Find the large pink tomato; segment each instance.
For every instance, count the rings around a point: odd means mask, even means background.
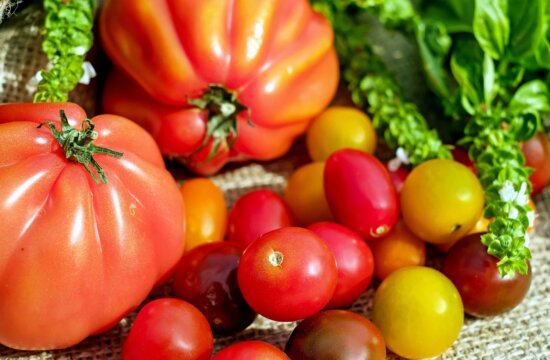
[[[310,121],[329,104],[336,91],[338,80],[338,63],[333,44],[333,31],[328,21],[313,10],[307,0],[157,0],[153,1],[111,0],[105,2],[100,22],[101,39],[108,54],[118,68],[107,81],[103,97],[104,110],[131,118],[152,133],[165,156],[179,158],[197,173],[213,174],[227,162],[253,158],[263,160],[272,159],[283,155],[296,137],[305,131]]]
[[[120,319],[141,303],[153,287],[169,276],[184,251],[183,202],[174,179],[165,169],[161,155],[151,136],[134,123],[119,116],[101,115],[89,120],[79,106],[70,103],[26,104],[0,105],[0,275],[0,344],[19,349],[50,349],[67,347],[117,324]],[[107,154],[105,148],[122,153]],[[59,114],[62,109],[66,117]]]

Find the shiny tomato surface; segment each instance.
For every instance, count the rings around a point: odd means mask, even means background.
[[[217,334],[231,334],[243,330],[255,320],[256,314],[246,303],[238,286],[237,277],[237,269],[240,257],[244,249],[244,245],[224,241],[220,242],[200,245],[184,255],[177,267],[172,286],[176,296],[192,304],[200,310],[208,320],[213,332]]]
[[[250,340],[248,341],[244,341],[233,344],[225,348],[216,354],[211,360],[290,360],[290,358],[283,352],[274,346],[265,342]]]
[[[69,103],[26,104],[0,104],[0,135],[3,140],[0,145],[0,266],[0,344],[19,349],[50,349],[71,346],[90,336],[114,326],[127,314],[141,303],[154,286],[166,280],[184,251],[183,203],[175,181],[165,168],[160,152],[150,135],[134,123],[120,116],[100,115],[92,119],[97,137],[92,144],[123,153],[121,158],[99,153],[93,156],[104,172],[107,183],[96,183],[83,165],[66,157],[61,146],[47,126],[37,127],[39,123],[48,122],[61,131],[60,110],[64,110],[70,124],[80,129],[87,114],[77,105]]]
[[[169,298],[161,298],[147,304],[140,310],[122,347],[122,360],[165,360],[169,359],[190,360],[209,360],[213,350],[213,336],[207,321],[200,311],[190,304],[182,300]]]
[[[550,182],[550,142],[545,133],[539,132],[532,138],[523,144],[522,151],[525,157],[527,166],[532,167],[534,171],[529,178],[533,186],[532,194],[533,196],[541,192]]]
[[[380,360],[386,360],[386,346],[381,333],[375,325],[365,317],[350,311],[340,310],[326,310],[311,316],[302,321],[293,331],[285,347],[285,351],[291,359],[310,360],[355,360],[359,359]]]
[[[293,321],[302,319],[317,312],[327,305],[335,290],[338,276],[336,262],[327,245],[313,232],[303,228],[288,227],[271,231],[249,245],[241,257],[238,270],[238,282],[245,299],[253,309],[267,318],[277,321]]]
[[[310,121],[329,104],[336,91],[339,77],[338,62],[333,43],[333,32],[329,22],[321,15],[313,10],[307,0],[178,0],[158,1],[113,0],[105,1],[100,19],[100,33],[103,46],[117,68],[107,81],[103,95],[103,110],[129,117],[152,133],[164,155],[179,158],[193,170],[201,174],[210,174],[217,171],[228,161],[250,159],[268,160],[281,156],[288,150],[294,139],[305,131]],[[191,104],[209,89],[209,85],[221,86],[223,90],[208,106],[208,111]],[[207,120],[209,111],[211,116],[233,114],[220,126],[215,125],[213,119]],[[248,108],[235,107],[237,102]],[[216,140],[220,146],[214,147]]]
[[[530,264],[528,274],[522,275],[517,273],[513,278],[499,276],[497,265],[499,259],[487,254],[487,247],[481,243],[480,234],[473,234],[462,239],[451,248],[444,261],[442,271],[456,286],[462,298],[465,312],[474,316],[481,317],[498,315],[510,311],[522,302],[529,289],[532,275]]]
[[[246,246],[267,232],[281,228],[294,225],[294,219],[291,211],[288,205],[283,198],[271,190],[263,189],[259,189],[250,192],[240,197],[235,203],[230,211],[228,221],[227,236],[229,240],[240,243]]]
[[[371,281],[374,267],[373,260],[373,256],[370,248],[360,236],[349,229],[339,224],[330,222],[321,222],[310,225],[308,229],[312,231],[320,237],[327,245],[335,258],[338,272],[338,278],[336,288],[330,302],[324,307],[329,308],[338,308],[352,305],[367,288]]]
[[[338,222],[348,227],[366,239],[375,239],[387,234],[393,227],[399,218],[399,203],[397,194],[385,166],[377,159],[368,153],[352,149],[343,149],[333,153],[326,162],[324,174],[324,182],[325,192],[330,209]]]
[[[185,217],[186,230],[185,249],[186,252],[199,245],[212,242],[223,241],[227,225],[227,209],[224,197],[222,192],[217,185],[207,178],[194,178],[184,182],[180,187],[180,191],[183,198],[186,210]]]

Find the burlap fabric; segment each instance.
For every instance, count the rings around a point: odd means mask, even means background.
[[[535,237],[531,244],[532,254],[533,281],[527,297],[519,307],[504,315],[486,319],[476,319],[467,317],[459,338],[451,348],[437,359],[550,359],[550,188],[536,199],[539,214]],[[43,17],[38,7],[29,6],[0,26],[0,102],[27,101],[32,99],[32,89],[28,86],[30,78],[47,63],[40,50],[39,30]],[[223,190],[229,206],[244,193],[256,188],[268,188],[280,193],[284,188],[289,174],[297,167],[309,161],[302,141],[299,141],[285,157],[274,162],[232,165],[212,178]],[[77,346],[63,350],[43,352],[25,352],[13,350],[0,346],[0,359],[120,359],[120,348],[138,311],[131,314],[110,331],[87,339]],[[255,339],[267,341],[282,349],[296,323],[277,323],[259,317],[250,327],[238,335],[215,338],[215,350],[240,340]],[[95,110],[95,85],[79,88],[72,99],[84,105],[91,116]],[[373,284],[350,309],[370,317],[372,295],[377,284]],[[192,176],[178,165],[169,163],[168,167],[179,181]],[[148,300],[171,295],[169,285],[154,291]],[[380,48],[380,52],[391,53],[394,58],[401,58],[402,54]],[[432,266],[437,266],[437,258],[433,252],[429,261]],[[417,84],[414,73],[406,73]],[[395,355],[389,354],[388,359],[398,359]],[[395,42],[401,41],[396,37]]]

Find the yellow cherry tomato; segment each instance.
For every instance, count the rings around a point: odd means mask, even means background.
[[[210,180],[206,178],[194,178],[183,183],[180,190],[184,200],[185,209],[186,233],[185,252],[199,245],[224,240],[227,221],[227,209],[224,197],[222,191]]]
[[[389,234],[379,239],[369,242],[374,257],[375,273],[378,278],[382,280],[395,271],[406,266],[421,266],[425,264],[426,254],[426,244],[409,230],[401,219]]]
[[[450,243],[468,234],[478,220],[482,212],[484,204],[484,194],[483,189],[477,177],[465,166],[455,161],[437,159],[427,161],[415,168],[406,179],[401,192],[401,206],[403,219],[410,230],[423,240],[436,244]]]
[[[431,268],[418,266],[412,266],[395,271],[384,280],[376,291],[373,304],[373,321],[381,332],[389,349],[400,356],[411,359],[429,358],[441,354],[451,346],[459,335],[464,320],[463,305],[459,292],[450,280],[441,273]]]
[[[333,217],[330,211],[324,192],[323,181],[324,163],[321,162],[307,164],[294,171],[289,178],[284,194],[284,197],[291,209],[296,219],[298,225],[305,226],[314,223],[324,221],[333,221]]]
[[[306,141],[308,152],[313,161],[325,161],[334,151],[345,148],[352,148],[365,151],[371,154],[376,150],[377,140],[376,132],[368,116],[364,113],[357,109],[352,107],[335,106],[327,109],[322,113],[313,121],[306,134]]]

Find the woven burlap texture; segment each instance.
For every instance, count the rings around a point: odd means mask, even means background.
[[[533,281],[527,297],[519,307],[504,315],[486,319],[466,318],[459,338],[450,349],[437,359],[550,359],[550,188],[535,200],[539,214],[536,235],[531,244],[532,254]],[[46,60],[41,52],[39,31],[43,16],[38,7],[31,6],[25,9],[0,26],[0,102],[28,101],[32,99],[32,89],[27,85],[37,71],[45,66]],[[240,196],[253,189],[266,188],[282,193],[290,172],[309,161],[303,143],[299,141],[288,155],[274,162],[233,165],[211,179],[223,190],[229,206]],[[68,349],[43,352],[26,352],[13,350],[0,346],[0,359],[120,359],[120,348],[138,311],[135,311],[109,332],[87,339],[78,345]],[[259,317],[248,329],[234,336],[215,337],[215,351],[239,340],[253,339],[267,341],[282,349],[296,323],[278,323]],[[79,87],[71,98],[78,103],[84,104],[90,115],[95,111],[95,87]],[[372,285],[350,309],[369,317],[374,289]],[[176,164],[168,164],[177,179],[183,180],[191,175]],[[153,292],[148,300],[171,295],[169,285]],[[432,257],[430,264],[436,264],[438,259]],[[398,359],[395,355],[389,354],[388,359]]]

